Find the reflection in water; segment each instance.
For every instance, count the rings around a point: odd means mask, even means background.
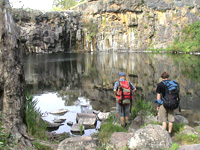
[[[155,91],[157,83],[161,80],[160,77],[161,72],[166,71],[170,73],[170,78],[178,81],[180,85],[180,89],[181,107],[185,109],[191,109],[198,110],[200,106],[199,99],[200,81],[200,63],[199,56],[185,55],[179,55],[169,56],[165,54],[134,53],[133,53],[101,52],[97,53],[60,53],[54,54],[32,55],[28,55],[24,57],[25,65],[25,75],[28,91],[34,95],[38,94],[42,94],[46,92],[57,92],[59,96],[63,99],[65,106],[74,106],[74,102],[80,97],[84,97],[90,100],[90,104],[94,110],[109,111],[115,104],[114,98],[112,90],[114,81],[118,80],[118,73],[122,71],[127,74],[127,79],[133,83],[138,89],[135,94],[135,96],[141,96],[148,101],[153,101],[156,97]]]

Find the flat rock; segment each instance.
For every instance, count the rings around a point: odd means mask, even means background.
[[[95,128],[97,120],[96,118],[79,118],[78,123],[78,124],[86,126],[84,127],[86,128]]]
[[[96,115],[92,113],[77,113],[76,121],[77,119],[77,121],[81,118],[96,118]]]
[[[66,109],[59,109],[59,110],[51,112],[50,113],[50,114],[61,115],[65,114],[65,113],[69,111]]]
[[[97,146],[96,142],[90,137],[84,136],[76,136],[78,137],[74,137],[68,138],[62,141],[58,146],[57,150],[96,150]]]
[[[80,134],[81,132],[81,125],[77,124],[74,124],[71,129],[71,132],[75,134]],[[86,127],[82,126],[82,132],[84,132],[85,128]]]
[[[54,119],[53,122],[56,123],[62,123],[67,119],[61,118],[59,119]]]

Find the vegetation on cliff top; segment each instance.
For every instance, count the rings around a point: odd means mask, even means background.
[[[53,2],[53,6],[54,8],[52,9],[57,10],[64,10],[69,9],[74,6],[78,4],[79,4],[79,2],[83,2],[85,0],[81,0],[78,2],[78,0],[54,0]]]
[[[170,47],[169,48],[170,51],[175,52],[173,51],[180,52],[178,51],[185,52],[195,52],[200,51],[200,21],[198,21],[193,24],[188,25],[190,26],[185,26],[181,32],[179,37],[176,38],[172,46]]]

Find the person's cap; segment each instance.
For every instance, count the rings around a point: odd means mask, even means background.
[[[121,72],[120,71],[119,76],[125,76],[127,75],[123,72]]]

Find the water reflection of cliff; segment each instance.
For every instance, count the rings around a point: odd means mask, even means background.
[[[32,55],[25,56],[25,75],[28,89],[34,94],[42,93],[46,91],[58,91],[61,95],[65,95],[69,90],[76,91],[76,96],[84,95],[90,99],[93,107],[97,109],[99,108],[107,110],[114,105],[112,89],[114,81],[118,79],[118,72],[123,71],[128,75],[127,77],[133,84],[137,86],[137,90],[136,95],[142,96],[147,100],[153,101],[156,95],[155,91],[156,85],[160,80],[160,73],[165,70],[171,74],[171,78],[175,79],[180,83],[182,107],[190,109],[193,108],[198,109],[200,105],[197,101],[198,101],[200,95],[198,91],[200,90],[199,75],[200,70],[199,67],[200,62],[197,56],[189,56],[189,59],[184,59],[182,55],[176,55],[173,57],[162,54],[132,53],[111,53],[104,52],[100,53],[70,53],[54,54]]]

